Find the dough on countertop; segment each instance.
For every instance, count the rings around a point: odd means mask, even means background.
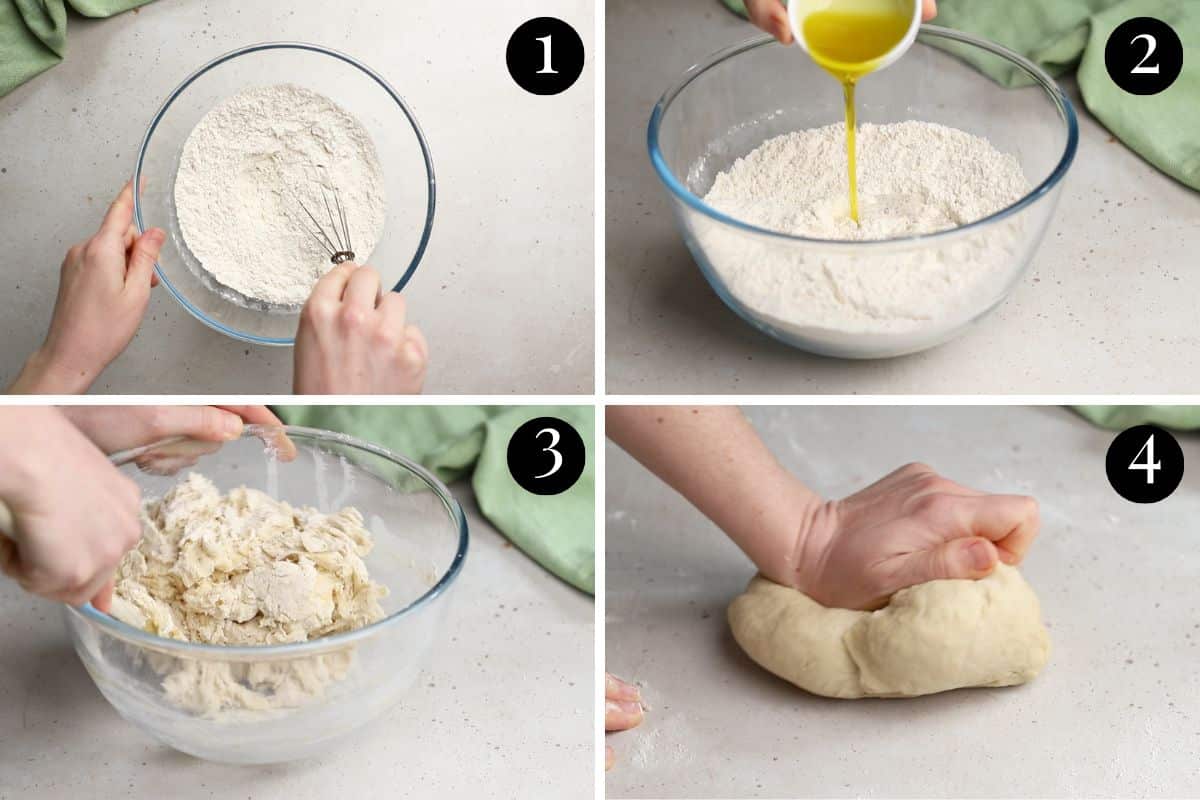
[[[348,508],[328,515],[309,507],[295,508],[262,492],[242,487],[223,495],[205,476],[193,473],[160,498],[143,504],[143,539],[123,559],[118,569],[111,614],[132,626],[163,637],[207,644],[239,646],[302,642],[363,627],[385,616],[379,600],[387,594],[386,588],[370,580],[364,560],[373,543],[358,509]],[[260,710],[300,705],[322,694],[329,682],[344,678],[354,656],[351,648],[341,651],[284,661],[205,661],[148,653],[150,664],[164,678],[163,687],[169,700],[193,711],[209,714],[228,709]]]
[[[872,612],[826,608],[798,591],[756,576],[729,608],[728,617],[735,638],[748,655],[762,667],[812,693],[838,698],[919,696],[963,687],[1017,685],[1033,679],[1048,660],[1049,636],[1042,624],[1036,594],[1015,568],[1000,563],[992,574],[980,580],[937,580],[898,591],[886,607]]]

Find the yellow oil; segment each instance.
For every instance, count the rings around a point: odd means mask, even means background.
[[[848,167],[849,204],[851,219],[859,222],[856,168],[856,125],[855,86],[858,80],[876,69],[884,57],[904,39],[912,20],[911,0],[875,0],[871,2],[848,0],[836,6],[810,14],[803,20],[803,31],[809,52],[815,62],[836,78],[843,85]]]

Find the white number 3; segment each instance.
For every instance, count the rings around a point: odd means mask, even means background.
[[[535,479],[543,479],[551,476],[560,470],[563,464],[563,455],[554,449],[559,443],[561,439],[561,435],[555,428],[544,428],[537,433],[535,438],[541,438],[543,434],[550,434],[550,442],[549,446],[542,449],[542,452],[547,452],[552,454],[554,459],[554,463],[550,470],[543,474],[535,476]]]
[[[1146,54],[1138,64],[1133,69],[1131,74],[1160,74],[1160,66],[1156,64],[1152,66],[1146,66],[1146,63],[1155,51],[1157,44],[1155,37],[1149,34],[1140,34],[1132,39],[1131,45],[1135,44],[1140,40],[1145,40],[1147,44]]]
[[[1163,468],[1161,462],[1155,460],[1154,449],[1154,435],[1151,435],[1143,447],[1137,454],[1129,467],[1130,470],[1144,470],[1146,473],[1146,481],[1148,485],[1154,484],[1154,473]],[[1146,455],[1146,460],[1143,464],[1137,461],[1144,454]]]

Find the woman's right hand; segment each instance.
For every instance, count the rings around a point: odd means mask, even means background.
[[[120,473],[89,440],[58,409],[10,407],[0,410],[0,498],[11,511],[13,526],[0,537],[0,569],[33,594],[77,606],[91,601],[101,611],[109,610],[114,574],[123,554],[136,545],[141,535],[140,490],[134,482]]]
[[[621,680],[606,672],[605,677],[605,726],[606,732],[622,731],[635,727],[641,723],[643,719],[640,691],[637,687]],[[606,745],[606,771],[612,768],[615,761],[615,754],[611,747]]]
[[[356,394],[419,394],[423,386],[429,358],[427,342],[417,327],[408,323],[405,299],[399,293],[382,291],[379,273],[372,268],[347,262],[332,269],[318,281],[302,312],[295,346],[294,393],[307,395]]]

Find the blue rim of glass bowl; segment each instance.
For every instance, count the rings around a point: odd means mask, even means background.
[[[344,434],[298,426],[274,426],[246,425],[242,436],[268,441],[271,435],[281,431],[290,436],[347,446],[375,455],[403,468],[420,479],[438,496],[458,531],[458,543],[451,562],[437,582],[420,597],[381,620],[358,629],[305,642],[262,646],[221,646],[182,641],[155,635],[129,625],[97,609],[90,602],[79,608],[65,606],[68,612],[79,615],[125,641],[159,650],[192,655],[208,655],[236,659],[304,656],[334,650],[374,636],[404,617],[428,605],[445,592],[460,574],[469,547],[469,530],[462,508],[446,486],[425,468],[409,459],[381,447]],[[119,467],[168,442],[157,443],[111,455],[110,461]]]
[[[1062,156],[1051,174],[1017,202],[977,221],[959,227],[926,234],[887,239],[846,241],[802,237],[755,226],[728,215],[707,204],[676,177],[662,153],[659,140],[660,129],[672,103],[691,83],[711,68],[745,52],[776,43],[770,35],[759,36],[719,51],[703,62],[690,67],[679,81],[664,94],[653,110],[648,130],[648,144],[651,160],[660,179],[671,193],[690,208],[716,221],[747,232],[777,239],[832,247],[857,248],[936,240],[953,237],[1003,219],[1025,208],[1052,190],[1065,176],[1075,157],[1078,145],[1078,124],[1073,106],[1056,82],[1036,64],[1011,50],[981,38],[939,26],[921,25],[920,34],[943,38],[982,49],[1007,60],[1030,75],[1055,104],[1067,126],[1067,142]]]
[[[145,231],[140,200],[141,171],[148,145],[157,126],[171,105],[188,86],[205,73],[225,62],[240,56],[261,51],[279,49],[303,50],[331,56],[355,67],[379,84],[395,101],[410,123],[421,149],[427,174],[427,208],[424,230],[410,265],[392,290],[398,292],[406,286],[423,258],[431,237],[436,207],[436,178],[431,153],[424,133],[414,113],[407,103],[381,75],[360,61],[342,52],[311,43],[282,41],[257,43],[236,49],[215,58],[193,72],[170,93],[154,116],[140,146],[133,178],[135,219],[139,234]],[[287,346],[294,344],[294,338],[261,337],[233,329],[210,318],[189,301],[169,280],[157,261],[154,267],[159,279],[177,301],[192,315],[210,327],[238,340],[264,345]]]

